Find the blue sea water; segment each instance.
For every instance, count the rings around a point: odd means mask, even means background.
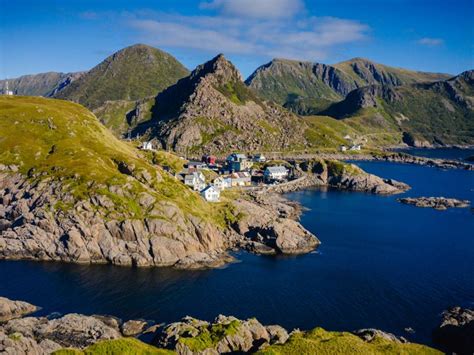
[[[474,149],[470,148],[469,149],[451,148],[408,148],[406,149],[398,149],[395,151],[405,152],[414,155],[423,157],[445,159],[458,160],[463,161],[469,157],[474,156]]]
[[[431,344],[431,329],[439,323],[439,312],[452,305],[474,306],[474,213],[468,208],[443,211],[418,208],[398,203],[395,196],[379,196],[330,190],[307,190],[286,195],[309,209],[300,218],[304,226],[316,234],[323,243],[316,253],[291,257],[276,257],[237,253],[238,262],[221,269],[201,271],[182,271],[170,269],[135,269],[102,265],[90,266],[18,261],[0,261],[0,295],[28,301],[43,307],[39,314],[72,312],[110,314],[126,319],[143,318],[163,322],[175,321],[186,315],[210,320],[221,313],[244,317],[256,317],[265,324],[280,324],[288,328],[310,329],[318,325],[330,330],[351,330],[366,327],[374,327],[402,335],[413,341]],[[474,200],[474,172],[459,170],[441,170],[427,167],[376,162],[358,162],[361,167],[372,173],[406,182],[413,188],[403,196],[445,196]],[[414,335],[405,333],[406,326],[415,329]]]

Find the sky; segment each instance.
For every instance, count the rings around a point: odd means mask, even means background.
[[[275,58],[286,58],[331,64],[357,57],[364,57],[383,64],[411,69],[456,74],[474,67],[474,0],[194,0],[101,0],[0,0],[0,79],[49,71],[68,72],[88,70],[119,49],[137,43],[144,43],[169,52],[191,70],[221,52],[238,67],[245,78],[259,66]]]

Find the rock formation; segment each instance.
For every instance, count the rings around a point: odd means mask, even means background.
[[[406,198],[401,198],[396,200],[404,204],[413,205],[417,207],[432,208],[439,210],[445,210],[449,208],[465,208],[470,206],[470,200],[460,200],[452,198],[438,197],[422,197],[412,198],[408,197]]]
[[[433,332],[433,340],[445,350],[450,353],[461,354],[474,354],[474,310],[470,309],[466,309],[459,307],[453,307],[443,312],[441,324]]]
[[[13,301],[3,297],[0,297],[0,322],[4,322],[12,319],[19,318],[27,314],[32,313],[39,309],[35,306],[26,302],[20,301]]]

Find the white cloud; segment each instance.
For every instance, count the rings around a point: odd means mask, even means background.
[[[136,35],[138,40],[160,47],[175,48],[195,50],[212,54],[221,53],[263,57],[267,59],[277,57],[315,61],[327,58],[337,47],[347,45],[367,39],[371,29],[366,25],[357,21],[330,17],[299,17],[298,20],[291,18],[274,18],[260,19],[245,17],[233,17],[225,15],[209,16],[187,16],[176,14],[145,12],[140,12],[127,17],[126,24],[137,31]]]
[[[439,46],[443,44],[444,44],[444,40],[439,38],[435,38],[425,37],[420,39],[416,42],[419,44],[427,46]]]
[[[214,9],[227,16],[247,17],[254,18],[267,19],[286,18],[291,17],[305,9],[302,0],[210,0],[212,1],[201,2],[200,7],[202,9]]]

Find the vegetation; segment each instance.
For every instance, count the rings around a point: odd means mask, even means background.
[[[235,320],[227,324],[214,324],[206,328],[200,329],[200,333],[197,337],[186,336],[186,334],[181,334],[178,341],[186,345],[191,351],[196,352],[202,351],[206,349],[212,348],[221,340],[226,336],[236,334],[240,325],[240,320]]]
[[[58,93],[56,97],[81,103],[91,109],[97,108],[110,100],[136,100],[150,96],[155,95],[189,73],[185,67],[169,54],[157,49],[140,44],[125,48],[107,58],[80,78],[69,85]]]
[[[307,354],[362,354],[366,355],[371,354],[408,354],[412,355],[417,354],[421,355],[424,354],[441,354],[441,352],[423,345],[409,343],[405,344],[391,341],[378,337],[370,342],[366,342],[357,336],[350,333],[342,332],[329,332],[321,328],[316,328],[307,332],[299,332],[293,333],[288,341],[282,345],[273,345],[257,353],[262,355]]]
[[[75,349],[62,349],[54,352],[53,355],[168,355],[175,354],[175,352],[168,350],[160,349],[142,342],[134,338],[121,338],[121,339],[101,341],[90,346],[83,350]]]
[[[72,195],[75,201],[89,200],[92,196],[101,195],[113,202],[114,207],[102,210],[105,215],[115,219],[156,217],[156,209],[163,205],[159,202],[168,201],[176,205],[186,214],[194,215],[221,227],[226,225],[231,201],[225,200],[217,204],[208,204],[197,194],[165,172],[160,165],[167,165],[177,170],[182,164],[182,159],[165,152],[154,153],[154,159],[159,165],[154,165],[131,143],[120,141],[98,121],[94,115],[82,106],[65,101],[35,97],[0,96],[0,164],[17,166],[20,172],[34,182],[49,180],[60,182],[64,191]],[[147,208],[142,206],[138,202],[142,193],[150,194],[155,200],[155,204]],[[63,211],[73,207],[74,201],[63,201],[50,207]]]

